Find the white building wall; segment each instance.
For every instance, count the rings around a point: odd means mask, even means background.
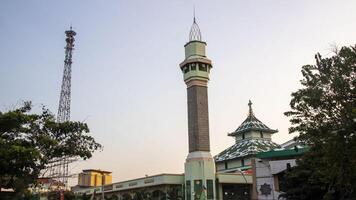
[[[220,163],[216,163],[217,172],[218,171],[226,170],[225,169],[225,163],[223,162],[218,162]]]
[[[279,173],[287,169],[287,163],[289,163],[291,167],[295,166],[296,164],[295,159],[282,160],[278,160],[274,161],[266,160],[256,159],[256,183],[258,195],[258,199],[261,200],[278,200],[278,198],[280,194],[280,192],[276,191],[276,188],[274,184],[274,175]],[[272,190],[270,195],[263,195],[260,189],[262,185],[264,185],[265,184],[270,185],[270,186]]]
[[[281,160],[273,161],[269,161],[269,163],[271,167],[271,173],[273,174],[277,174],[285,170],[286,170],[287,166],[287,164],[290,164],[291,167],[296,166],[296,160],[294,159],[291,159],[287,160]]]

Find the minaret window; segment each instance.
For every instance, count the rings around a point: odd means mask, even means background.
[[[242,139],[245,139],[245,133],[242,133]]]
[[[245,166],[245,164],[244,159],[241,159],[241,166]]]
[[[188,73],[189,72],[189,68],[190,67],[186,66],[184,68],[184,73]]]
[[[191,64],[191,70],[196,70],[196,68],[195,64]]]
[[[260,137],[263,138],[263,134],[261,130],[260,135]]]
[[[187,200],[191,200],[191,187],[190,180],[186,181],[186,195],[187,193],[186,197],[187,195]]]
[[[207,71],[207,68],[205,64],[199,64],[199,70],[202,71]]]

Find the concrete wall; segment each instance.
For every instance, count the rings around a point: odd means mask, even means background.
[[[278,197],[281,193],[277,190],[278,186],[275,185],[275,175],[287,169],[287,163],[289,163],[292,167],[296,165],[295,159],[279,160],[274,160],[274,161],[266,159],[257,159],[256,157],[255,161],[256,169],[256,187],[258,194],[258,199],[261,200],[278,200]],[[271,194],[267,195],[262,194],[261,187],[263,185],[267,185],[272,189]]]
[[[184,182],[184,175],[182,174],[162,174],[154,176],[148,177],[126,181],[105,185],[105,191],[109,192],[118,191],[123,191],[154,186],[161,185],[182,185]],[[92,194],[95,189],[97,193],[101,193],[102,188],[100,186],[98,187],[94,187],[86,189],[82,189],[75,192],[77,193],[82,194],[84,193],[89,194]]]
[[[219,171],[225,170],[225,163],[223,162],[218,162],[220,163],[216,163],[216,170]]]
[[[185,181],[186,195],[186,199],[194,200],[196,196],[203,195],[207,196],[208,193],[211,192],[212,196],[210,199],[216,199],[216,191],[215,182],[216,178],[215,173],[215,163],[210,153],[211,152],[193,152],[188,154],[185,164]],[[212,182],[212,190],[209,191],[208,182]],[[204,194],[202,190],[203,185],[207,189]],[[187,184],[187,181],[190,185],[190,188]]]
[[[244,165],[242,165],[242,159],[239,158],[239,159],[230,160],[223,162],[216,163],[216,170],[219,171],[223,171],[231,169],[239,168],[245,166],[250,166],[251,164],[251,158],[244,158]],[[225,162],[227,162],[227,168],[225,168]]]
[[[186,59],[192,56],[198,55],[199,56],[205,57],[205,49],[206,43],[204,42],[197,41],[193,41],[188,43],[185,45],[185,57]]]

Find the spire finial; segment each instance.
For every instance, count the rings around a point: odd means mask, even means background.
[[[193,22],[196,23],[195,10],[195,4],[193,7]]]
[[[251,100],[250,99],[248,104],[249,108],[249,116],[252,116],[253,115],[252,104]]]
[[[189,37],[189,41],[201,41],[201,33],[198,25],[196,21],[195,12],[195,7],[194,5],[193,14],[193,22],[190,32]]]

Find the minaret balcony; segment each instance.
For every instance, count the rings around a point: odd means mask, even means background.
[[[186,82],[190,80],[190,79],[194,79],[209,80],[209,75],[211,67],[212,69],[211,61],[205,58],[204,59],[200,58],[191,58],[193,59],[186,60],[180,64],[181,70],[182,70],[184,79]]]

